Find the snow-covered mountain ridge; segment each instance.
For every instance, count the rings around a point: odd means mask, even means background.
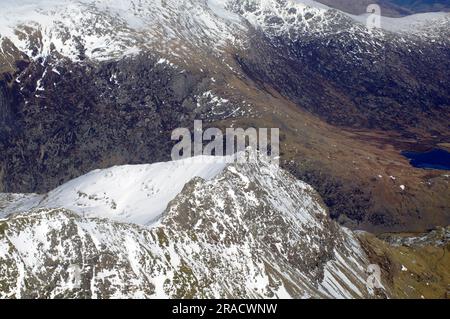
[[[233,40],[226,22],[217,16],[207,5],[205,1],[163,1],[155,0],[125,1],[117,0],[113,1],[97,0],[93,1],[85,0],[77,1],[53,0],[41,2],[35,1],[23,4],[16,2],[7,6],[2,12],[2,22],[0,28],[0,34],[12,40],[15,45],[30,56],[35,58],[48,56],[52,51],[56,51],[73,60],[80,60],[85,56],[95,60],[105,60],[135,53],[148,47],[157,46],[162,39],[166,41],[164,49],[169,50],[172,44],[176,47],[183,41],[182,45],[200,45],[204,40],[215,47],[223,45],[224,41]],[[189,51],[188,47],[178,47],[173,50]]]
[[[159,224],[149,228],[126,223],[118,223],[109,219],[87,218],[63,208],[33,210],[26,213],[14,214],[0,222],[0,297],[72,297],[107,298],[121,297],[152,298],[161,297],[198,298],[222,297],[227,298],[353,298],[378,296],[366,284],[368,259],[354,234],[329,220],[320,198],[312,188],[276,166],[263,160],[253,164],[231,164],[209,181],[197,177],[191,180],[167,207]],[[80,268],[79,286],[75,286],[70,272],[74,265]]]
[[[293,39],[304,36],[326,36],[332,34],[338,36],[342,32],[349,32],[356,37],[379,37],[384,34],[381,30],[375,34],[365,27],[366,16],[353,16],[325,6],[314,1],[236,0],[203,0],[199,1],[185,0],[181,1],[167,0],[81,0],[77,1],[61,0],[48,0],[42,1],[10,2],[2,8],[0,28],[0,37],[9,39],[21,51],[34,58],[45,57],[55,51],[66,57],[76,61],[88,58],[95,60],[109,60],[151,49],[172,57],[186,57],[198,50],[219,52],[230,46],[244,47],[251,28],[260,28],[270,36],[287,36]],[[388,32],[405,32],[440,39],[433,30],[438,29],[442,32],[450,23],[449,13],[431,13],[397,19],[391,18],[382,18],[382,24]]]
[[[0,216],[15,212],[25,211],[38,208],[65,208],[86,217],[108,218],[116,221],[147,225],[156,222],[169,203],[181,191],[185,184],[195,177],[206,179],[212,179],[225,168],[226,164],[224,159],[220,157],[209,157],[205,156],[170,162],[147,165],[130,165],[114,167],[102,170],[96,170],[68,182],[44,195],[36,195],[0,194],[5,204],[0,211]]]

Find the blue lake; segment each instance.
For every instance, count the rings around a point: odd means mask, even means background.
[[[450,152],[440,149],[435,149],[425,152],[421,152],[403,151],[402,155],[409,159],[412,166],[419,168],[427,169],[431,169],[450,170]]]

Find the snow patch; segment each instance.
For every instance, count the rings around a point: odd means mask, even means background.
[[[86,217],[93,217],[108,218],[116,221],[146,225],[155,225],[168,204],[183,188],[185,184],[195,177],[199,177],[208,180],[213,178],[225,169],[226,163],[223,157],[203,156],[200,158],[196,157],[178,161],[166,162],[153,164],[117,166],[111,168],[93,171],[85,175],[70,181],[50,192],[46,196],[38,195],[26,197],[8,209],[8,212],[28,210],[34,208],[66,208]],[[2,215],[8,215],[2,210]]]

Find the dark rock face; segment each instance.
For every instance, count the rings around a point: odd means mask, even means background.
[[[18,128],[17,124],[18,108],[20,98],[16,95],[16,86],[10,82],[12,77],[9,73],[5,73],[0,81],[0,148],[3,152],[0,156],[0,191],[5,191],[4,178],[6,171],[1,159],[5,157],[4,150],[8,147],[15,147],[11,143],[13,137],[17,132]]]
[[[14,127],[14,123],[15,123],[14,119],[15,113],[14,106],[15,104],[11,95],[11,91],[6,80],[0,82],[0,141],[5,142],[7,141]]]
[[[237,56],[238,61],[246,73],[254,80],[270,85],[302,107],[321,117],[331,124],[348,127],[392,130],[404,133],[413,130],[433,131],[433,135],[446,135],[448,131],[448,124],[443,123],[442,118],[450,117],[450,92],[447,87],[450,80],[450,46],[420,41],[415,45],[401,45],[387,35],[380,45],[369,43],[365,38],[353,39],[350,33],[343,32],[337,36],[312,37],[294,41],[280,37],[270,39],[259,33],[255,36],[249,50]]]
[[[178,70],[166,63],[158,63],[156,57],[142,55],[115,62],[75,64],[68,62],[56,64],[52,59],[30,64],[18,77],[21,85],[8,86],[5,81],[0,82],[0,147],[2,151],[0,164],[6,174],[3,179],[3,192],[44,192],[70,179],[97,168],[121,164],[145,163],[169,159],[171,147],[170,132],[183,123],[191,123],[196,115],[204,110],[196,104],[195,97],[203,91],[207,84],[199,75]]]

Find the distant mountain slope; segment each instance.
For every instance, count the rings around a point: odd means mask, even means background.
[[[286,27],[323,33],[337,33],[345,24],[345,14],[338,12],[331,13],[329,8],[311,0],[295,1],[287,0],[277,1],[247,0],[205,0],[199,1],[185,0],[181,1],[167,0],[163,2],[156,0],[127,1],[83,0],[77,2],[66,0],[46,0],[48,1],[13,2],[4,4],[0,26],[0,39],[8,39],[22,52],[35,59],[40,57],[44,58],[52,53],[56,52],[76,62],[88,58],[99,61],[118,58],[148,49],[156,50],[167,55],[182,55],[188,58],[194,52],[220,53],[227,45],[242,46],[247,42],[245,33],[249,30],[243,18],[254,24],[261,26],[261,21],[272,26],[272,33],[281,18]],[[364,30],[356,26],[347,30],[356,35],[366,36]],[[258,17],[251,14],[258,12]],[[300,19],[303,14],[305,19]]]
[[[450,3],[445,0],[390,0],[391,3],[408,9],[415,13],[421,12],[444,11],[450,11]]]
[[[395,17],[408,15],[416,13],[446,11],[450,11],[450,6],[447,0],[382,0],[378,1],[366,0],[318,0],[316,1],[334,8],[354,14],[362,14],[367,12],[367,8],[370,4],[375,3],[379,4],[381,7],[383,16]]]
[[[37,1],[6,3],[2,9],[0,27],[0,37],[11,39],[15,46],[32,58],[45,57],[56,51],[60,54],[73,60],[78,61],[88,58],[99,61],[119,58],[123,56],[135,54],[146,49],[159,49],[166,53],[171,50],[187,56],[194,51],[203,50],[219,49],[229,43],[237,42],[235,29],[240,27],[237,23],[240,19],[230,11],[220,11],[224,4],[224,0],[215,1],[169,0],[162,1],[158,0],[84,0],[78,1],[62,0]],[[226,16],[220,13],[227,12]],[[209,49],[204,46],[210,45]]]

